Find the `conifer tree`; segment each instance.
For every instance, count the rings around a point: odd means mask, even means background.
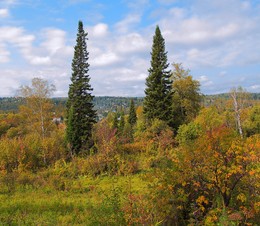
[[[131,124],[132,127],[136,122],[137,120],[137,118],[135,106],[133,99],[131,99],[130,106],[129,116],[128,120],[129,124]]]
[[[88,33],[84,31],[83,24],[80,20],[78,26],[78,31],[77,35],[76,44],[74,48],[74,57],[72,63],[72,72],[71,83],[69,87],[68,99],[67,106],[67,114],[68,118],[67,123],[67,139],[70,145],[71,150],[73,154],[77,154],[83,151],[88,151],[92,144],[92,129],[93,125],[96,121],[96,112],[94,109],[93,101],[93,97],[91,93],[92,89],[90,83],[90,78],[88,73],[89,69],[89,62],[88,64],[89,55],[86,42]]]
[[[144,108],[144,115],[148,121],[157,118],[166,122],[170,125],[171,113],[171,89],[170,70],[168,70],[167,53],[165,50],[165,42],[160,30],[157,25],[153,39],[153,43],[151,55],[151,67],[148,69],[149,75],[146,80],[146,84],[147,88],[145,89]]]
[[[118,124],[118,129],[119,133],[121,133],[122,135],[125,125],[125,116],[123,110],[120,114],[120,118]]]
[[[114,129],[118,129],[118,113],[116,112],[113,117],[113,122],[112,126]]]

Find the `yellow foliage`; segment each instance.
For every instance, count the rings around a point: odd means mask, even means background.
[[[260,202],[259,201],[254,204],[254,208],[256,212],[256,213],[260,213]]]
[[[197,203],[201,205],[201,204],[206,203],[204,204],[208,204],[208,201],[205,196],[201,195],[203,196],[199,196],[196,200]]]
[[[246,202],[247,198],[245,195],[246,194],[241,193],[237,196],[237,200],[241,201],[242,203]]]

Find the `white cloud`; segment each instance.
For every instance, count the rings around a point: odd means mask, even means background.
[[[141,12],[147,8],[148,6],[149,8],[150,2],[149,0],[130,0],[132,1],[127,0],[123,0],[127,6],[131,9],[131,11],[140,13]]]
[[[103,23],[99,23],[96,25],[91,29],[93,37],[96,37],[100,38],[105,37],[108,33],[108,25]]]
[[[115,26],[117,32],[122,33],[126,33],[130,31],[134,26],[135,25],[139,23],[140,23],[141,19],[141,15],[139,14],[130,14],[126,16],[127,17],[122,20],[123,21],[118,22]]]
[[[147,40],[141,35],[137,33],[132,33],[125,35],[118,38],[115,48],[119,52],[125,53],[123,52],[131,53],[135,54],[141,51],[141,52],[148,49],[149,48]]]
[[[216,1],[203,0],[194,2],[190,7],[180,8],[173,7],[159,20],[159,24],[167,44],[169,54],[175,62],[176,59],[192,67],[200,68],[201,67],[223,67],[233,65],[251,64],[256,62],[260,62],[260,44],[259,40],[260,34],[260,28],[258,25],[260,22],[260,18],[256,13],[259,9],[253,9],[248,1],[241,2],[234,0],[227,2],[222,0]]]
[[[117,54],[116,54],[113,52],[107,52],[102,54],[101,54],[91,60],[90,58],[90,62],[93,67],[107,66],[108,65],[114,64],[120,61],[120,59]]]
[[[204,88],[207,87],[209,87],[213,85],[213,82],[209,80],[209,78],[208,77],[203,75],[204,76],[200,76],[199,79],[198,79],[201,84]]]
[[[208,81],[208,80],[207,76],[200,76],[199,80],[200,82],[204,82]]]
[[[6,48],[3,44],[1,45],[0,43],[0,63],[4,63],[9,62],[10,51],[9,53],[9,50],[8,52]]]
[[[0,18],[5,18],[9,16],[9,10],[7,9],[0,9]]]
[[[167,40],[175,44],[183,44],[188,45],[205,44],[220,41],[235,36],[239,33],[240,25],[233,22],[229,22],[221,25],[222,26],[217,26],[212,23],[212,21],[208,21],[205,19],[198,18],[195,16],[191,18],[186,18],[178,22],[177,22],[175,26],[168,26],[168,18],[162,22],[166,27],[164,33]],[[175,16],[179,17],[182,15],[177,15]]]
[[[142,75],[137,68],[130,69],[123,67],[119,67],[117,68],[113,68],[104,74],[103,70],[98,69],[91,71],[92,77],[91,81],[93,85],[94,89],[94,95],[100,95],[105,96],[103,95],[116,96],[143,96],[144,92],[144,80],[145,78],[143,73]]]
[[[21,52],[23,53],[27,53],[31,47],[34,37],[33,35],[26,35],[24,30],[22,28],[16,27],[0,27],[0,41],[1,51],[5,57],[4,60],[5,58],[4,62],[8,61],[9,52],[7,49],[7,44],[12,45],[18,47]]]
[[[20,86],[20,82],[21,76],[20,78],[20,73],[16,73],[18,72],[14,69],[10,69],[8,70],[1,70],[0,81],[0,96],[14,96]]]
[[[227,75],[227,71],[221,71],[219,74],[220,77],[223,77]]]
[[[17,3],[18,0],[3,0],[3,4],[4,3],[7,5],[11,5]]]
[[[32,41],[33,40],[33,36],[25,36],[24,33],[24,29],[18,27],[2,26],[4,27],[0,27],[0,41],[4,42],[3,41],[16,44],[20,44],[28,41]]]
[[[44,57],[32,56],[28,55],[27,58],[30,62],[32,65],[48,65],[52,62],[51,61],[50,57]]]
[[[46,49],[50,54],[54,54],[55,53],[60,49],[64,48],[65,46],[66,36],[66,32],[62,30],[58,29],[52,29],[48,28],[50,29],[45,29],[42,31],[43,35],[43,37],[47,40],[42,43],[42,47]]]
[[[126,69],[122,69],[124,70],[120,71],[121,75],[120,77],[117,77],[118,81],[126,81],[124,82],[133,81],[140,81],[144,82],[147,77],[147,74],[142,73],[138,74],[137,75],[135,70]]]
[[[66,96],[69,82],[69,75],[67,75],[70,69],[71,58],[73,54],[73,47],[66,45],[67,40],[65,31],[57,29],[45,29],[41,32],[38,32],[43,35],[35,36],[26,32],[23,28],[17,27],[0,27],[0,62],[2,66],[0,78],[0,96],[13,96],[21,84],[29,84],[31,79],[34,77],[41,77],[48,80],[56,85],[57,89],[55,96]],[[21,55],[29,64],[24,63],[23,66],[16,66],[17,59],[19,65],[19,59],[14,55],[18,50],[21,54]],[[14,67],[9,70],[3,69],[4,63],[12,60]],[[33,42],[40,40],[41,37],[43,41],[37,45]],[[12,56],[9,50],[9,46],[12,46]],[[59,81],[53,81],[53,78],[59,78]],[[67,78],[62,77],[62,75],[66,74]]]
[[[256,91],[260,92],[259,91],[260,89],[260,85],[256,84],[258,85],[254,85],[250,86],[250,89]]]
[[[74,49],[70,46],[66,45],[66,34],[63,30],[57,29],[43,29],[42,34],[43,42],[39,46],[35,46],[33,42],[34,42],[37,37],[31,34],[27,34],[23,28],[17,27],[0,27],[0,46],[2,46],[1,52],[6,52],[4,53],[10,52],[6,48],[2,48],[8,44],[15,46],[21,52],[23,57],[32,65],[49,65],[57,63],[65,58],[71,57]]]
[[[48,81],[56,86],[56,90],[53,96],[67,96],[70,75],[67,68],[63,68],[51,67],[39,69],[38,67],[20,68],[16,68],[15,66],[11,69],[1,70],[0,81],[0,96],[12,96],[16,95],[17,91],[21,85],[27,85],[31,83],[31,78],[38,77],[49,80]]]

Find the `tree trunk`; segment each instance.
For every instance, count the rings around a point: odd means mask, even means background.
[[[243,137],[243,133],[241,124],[240,109],[239,105],[238,104],[237,99],[236,90],[235,90],[231,92],[231,97],[233,98],[233,102],[235,113],[235,118],[237,125],[239,133],[242,139]]]

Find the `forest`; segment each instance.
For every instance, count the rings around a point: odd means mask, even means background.
[[[93,100],[94,107],[98,114],[103,117],[107,116],[107,113],[113,111],[119,111],[119,109],[123,108],[127,108],[131,99],[135,101],[136,106],[138,106],[142,105],[143,99],[143,97],[123,97],[103,96],[95,96]],[[10,112],[17,113],[19,109],[19,106],[24,104],[26,100],[22,97],[0,97],[0,111],[1,113],[5,113]],[[55,109],[61,107],[66,107],[66,103],[67,99],[66,97],[54,97],[50,99],[54,106]]]
[[[144,98],[131,98],[93,97],[90,83],[88,57],[86,38],[82,22],[79,22],[78,31],[72,67],[72,75],[68,98],[56,99],[51,97],[56,88],[43,78],[33,78],[30,85],[23,86],[19,89],[17,98],[5,98],[7,104],[0,115],[0,225],[181,225],[260,225],[260,107],[259,94],[251,94],[241,87],[233,88],[225,95],[205,96],[200,91],[200,83],[192,77],[191,72],[180,63],[173,63],[170,71],[165,48],[165,43],[158,26],[156,27],[151,54],[151,66],[148,71]]]
[[[115,111],[119,111],[122,109],[127,109],[131,99],[133,99],[136,107],[143,105],[143,97],[128,97],[106,96],[94,96],[93,101],[95,111],[96,110],[99,117],[100,118],[106,117],[109,112]],[[7,112],[17,113],[20,106],[24,104],[25,102],[24,98],[20,97],[0,97],[0,113],[9,113]],[[230,97],[229,93],[222,93],[224,94],[203,95],[201,102],[201,106],[208,106],[212,103],[218,99],[222,99],[226,100]],[[60,107],[63,108],[66,106],[67,97],[54,97],[50,99],[54,106],[54,113],[56,109]],[[250,99],[254,101],[260,101],[260,93],[250,93]]]

